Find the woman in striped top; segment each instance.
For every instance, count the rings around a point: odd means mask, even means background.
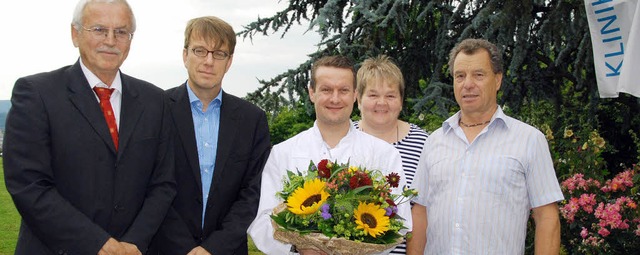
[[[398,119],[403,104],[404,90],[404,80],[400,69],[385,54],[374,58],[370,58],[364,61],[357,73],[357,97],[358,107],[361,113],[361,121],[354,122],[355,127],[364,132],[379,138],[395,146],[401,154],[403,169],[407,184],[410,186],[415,175],[421,153],[428,134],[418,126]],[[406,254],[406,242],[394,248],[391,254]]]

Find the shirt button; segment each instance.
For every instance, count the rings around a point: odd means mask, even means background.
[[[455,227],[458,228],[460,227],[458,222],[457,224],[456,222]]]

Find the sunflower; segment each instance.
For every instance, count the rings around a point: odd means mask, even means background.
[[[321,205],[325,203],[330,194],[325,191],[325,183],[319,179],[313,179],[305,182],[303,186],[296,189],[288,198],[286,202],[289,210],[293,213],[299,215],[307,215],[315,213],[319,209]]]
[[[356,219],[357,229],[363,229],[365,233],[370,235],[374,238],[382,234],[389,229],[389,217],[385,216],[386,211],[377,205],[373,203],[366,203],[360,202],[357,209],[354,210],[354,214]]]

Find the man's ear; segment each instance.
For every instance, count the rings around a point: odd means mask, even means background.
[[[71,28],[71,33],[73,45],[77,48],[79,45],[78,39],[79,35],[79,31],[75,29],[74,25],[72,23]]]
[[[496,74],[496,80],[497,84],[496,89],[496,93],[500,90],[502,82],[503,74],[504,73],[500,73]]]
[[[315,103],[315,93],[314,89],[310,86],[308,86],[309,97],[312,103]]]
[[[227,70],[229,70],[231,65],[232,65],[233,60],[233,56],[235,55],[231,55],[230,54],[229,59],[226,66],[225,73],[229,71]]]

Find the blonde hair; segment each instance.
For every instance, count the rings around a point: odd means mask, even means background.
[[[385,81],[391,84],[397,84],[402,100],[404,96],[405,85],[402,73],[398,66],[386,55],[381,55],[374,58],[369,58],[363,61],[363,62],[357,73],[357,90],[359,99],[361,99],[368,85],[373,84],[374,81]]]

